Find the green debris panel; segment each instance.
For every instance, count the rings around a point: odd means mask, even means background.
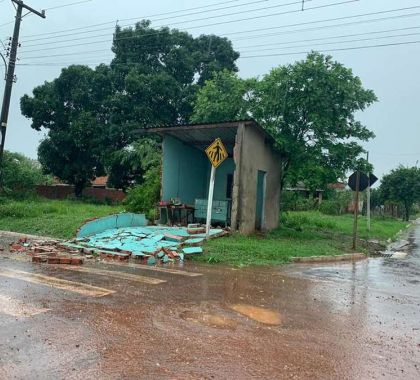
[[[146,226],[146,220],[143,215],[129,214],[122,214],[100,219],[88,223],[83,227],[74,242],[66,244],[72,247],[79,249],[95,250],[99,253],[111,253],[127,255],[138,258],[154,258],[146,261],[150,265],[155,265],[159,260],[163,263],[171,262],[175,257],[183,261],[184,255],[201,254],[204,250],[199,246],[204,242],[205,234],[189,234],[188,228],[182,227],[154,226]],[[210,229],[210,236],[216,237],[224,233],[223,229]],[[138,224],[133,227],[132,224]]]
[[[200,247],[185,247],[187,248],[183,248],[183,253],[186,255],[196,254],[200,254],[203,253],[203,249]]]
[[[134,227],[147,226],[148,222],[144,214],[124,213],[112,215],[94,220],[87,223],[82,226],[77,234],[77,238],[82,238],[88,236],[93,235],[109,230],[113,229],[117,229],[127,227]]]

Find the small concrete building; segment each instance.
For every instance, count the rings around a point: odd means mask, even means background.
[[[212,224],[223,224],[231,226],[232,230],[247,234],[259,230],[271,230],[279,225],[279,211],[281,167],[281,154],[275,149],[273,139],[255,120],[242,120],[208,124],[180,125],[147,129],[141,130],[143,134],[159,134],[163,140],[162,191],[162,201],[193,206],[195,220],[204,221],[206,217],[208,193],[211,165],[204,151],[217,137],[221,139],[228,152],[228,158],[217,168],[213,201]]]

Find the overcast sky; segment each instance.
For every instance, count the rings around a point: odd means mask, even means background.
[[[312,49],[330,53],[335,59],[352,68],[367,88],[373,89],[380,101],[358,116],[377,135],[376,139],[366,145],[378,177],[401,164],[414,166],[420,158],[420,32],[420,0],[305,0],[305,12],[298,11],[302,8],[298,0],[184,0],[160,0],[155,2],[136,0],[115,1],[111,0],[27,0],[27,4],[37,9],[47,9],[47,19],[31,15],[24,17],[21,32],[20,64],[16,69],[17,82],[14,86],[6,145],[6,149],[23,153],[31,157],[36,158],[37,147],[45,132],[37,133],[30,128],[30,121],[20,115],[19,98],[45,81],[50,81],[59,75],[61,68],[73,63],[84,63],[94,66],[102,62],[108,63],[112,59],[111,46],[112,34],[116,21],[123,27],[150,15],[154,26],[166,25],[189,31],[193,35],[208,33],[223,35],[233,40],[234,48],[242,53],[238,64],[241,77],[262,76],[275,66],[290,63],[305,57],[304,52]],[[9,0],[0,0],[0,37],[4,41],[12,34],[14,9]],[[186,12],[161,15],[165,13],[182,10]],[[0,72],[3,77],[4,68],[0,60]],[[394,46],[372,47],[372,45],[390,45]],[[59,6],[77,3],[66,7]]]

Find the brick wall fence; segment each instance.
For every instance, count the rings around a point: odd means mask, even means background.
[[[70,196],[74,195],[74,186],[52,185],[41,185],[36,188],[37,194],[48,199],[65,199]],[[119,202],[123,200],[127,196],[124,192],[120,190],[99,188],[94,188],[90,187],[83,190],[83,196],[90,197],[103,201],[110,200]]]

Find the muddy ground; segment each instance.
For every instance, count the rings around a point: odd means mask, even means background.
[[[187,263],[170,269],[156,270],[138,265],[111,264],[87,262],[78,271],[66,266],[33,264],[21,255],[0,251],[0,379],[312,379],[420,379],[420,227],[411,232],[409,245],[404,248],[410,255],[402,259],[376,258],[350,263],[308,265],[302,264],[271,268],[260,267],[240,269]],[[6,247],[9,240],[3,237],[0,244]]]

